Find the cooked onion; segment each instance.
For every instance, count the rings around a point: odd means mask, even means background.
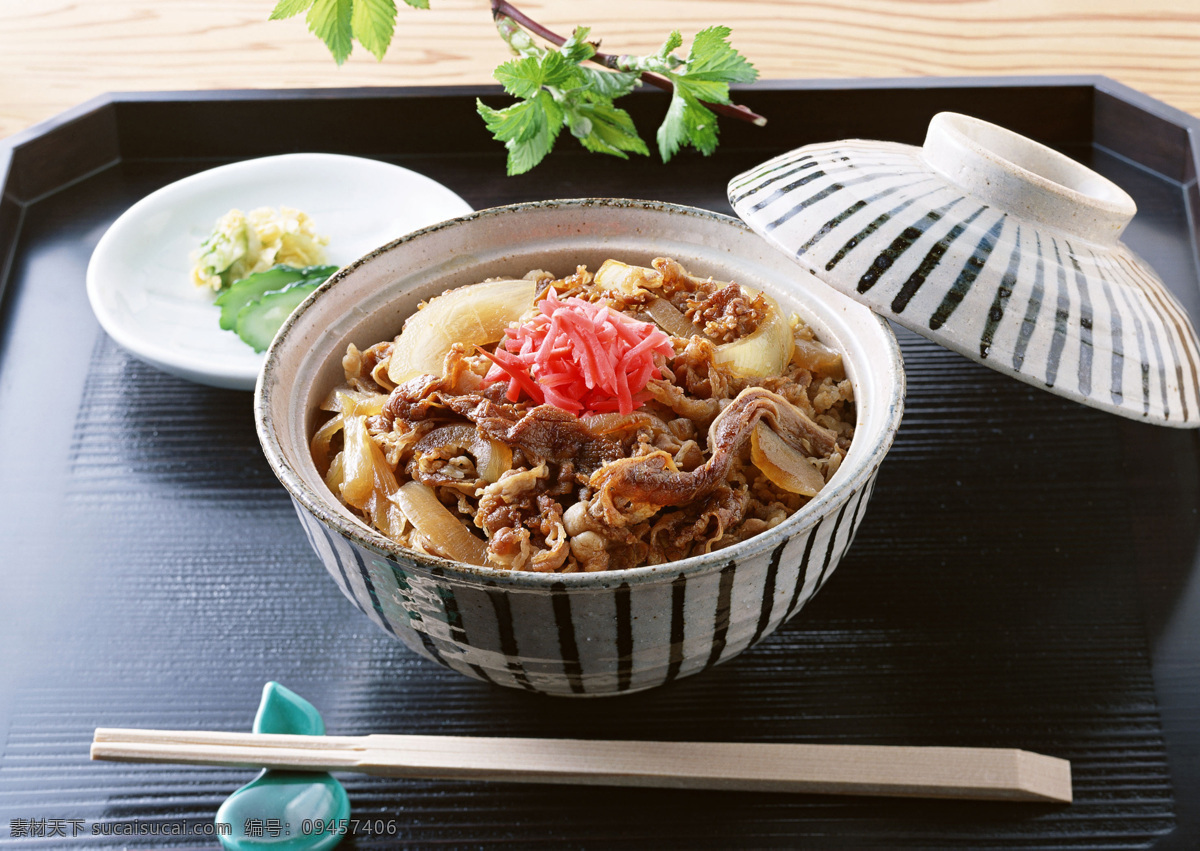
[[[359,414],[372,415],[380,413],[387,398],[387,394],[376,394],[344,387],[335,389],[325,398],[319,406],[320,410],[343,414]]]
[[[723,365],[736,374],[755,377],[781,376],[792,358],[794,343],[792,328],[775,300],[765,293],[760,293],[768,308],[767,314],[753,333],[717,348],[713,360]],[[746,292],[754,293],[749,288],[743,287]]]
[[[421,536],[425,545],[439,555],[453,560],[475,565],[486,564],[487,548],[484,542],[470,533],[438,499],[432,489],[420,482],[414,480],[406,483],[392,495],[392,500],[399,507]]]
[[[333,459],[329,466],[324,478],[327,485],[333,493],[340,493],[342,484],[344,480],[343,461],[343,453],[339,452]]]
[[[765,423],[760,421],[755,426],[751,434],[751,460],[773,484],[789,492],[808,497],[814,496],[824,485],[824,478],[804,454],[787,443]]]
[[[329,454],[332,438],[342,429],[344,422],[344,417],[339,414],[328,421],[315,433],[310,443],[310,449],[315,463],[319,471],[326,472],[329,462]]]
[[[656,269],[626,264],[609,258],[600,267],[595,274],[593,280],[596,285],[609,290],[618,290],[627,295],[633,295],[642,291],[662,288],[663,275]]]
[[[371,496],[374,488],[374,453],[370,450],[377,449],[366,428],[365,417],[344,418],[344,447],[342,455],[343,478],[342,489],[342,497],[348,503],[357,508],[362,509]]]
[[[821,377],[828,376],[840,381],[846,377],[841,354],[829,348],[816,340],[794,339],[795,349],[792,360],[800,366]]]
[[[403,533],[404,517],[389,498],[398,490],[398,483],[381,450],[368,434],[365,416],[345,417],[344,432],[344,449],[340,455],[342,468],[341,495],[347,503],[365,512],[377,528],[396,540]]]
[[[463,343],[468,350],[500,340],[506,327],[517,319],[531,306],[537,285],[530,279],[489,281],[452,290],[430,300],[425,307],[408,318],[400,335],[396,337],[388,365],[388,377],[396,386],[422,373],[441,377],[445,357],[454,343]]]
[[[656,298],[647,304],[645,310],[666,332],[676,337],[688,339],[694,336],[706,337],[703,330],[692,322],[669,301],[662,298]]]
[[[353,416],[371,416],[380,414],[388,397],[384,394],[375,394],[349,390],[336,390],[321,405],[322,410],[335,412],[337,415],[324,424],[314,435],[310,443],[310,447],[317,469],[324,472],[329,462],[329,456],[332,440],[343,427],[346,418]]]
[[[642,412],[635,412],[628,415],[613,413],[586,415],[579,419],[592,434],[601,436],[623,431],[627,431],[649,425],[658,419],[649,414]]]
[[[476,451],[476,469],[482,479],[490,483],[497,481],[501,475],[512,468],[512,452],[509,447],[498,441],[487,439]]]

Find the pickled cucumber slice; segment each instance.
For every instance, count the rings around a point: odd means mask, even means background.
[[[223,330],[236,331],[238,316],[242,308],[260,299],[269,292],[282,290],[293,284],[321,283],[337,270],[337,266],[319,266],[297,267],[281,264],[248,276],[235,282],[215,299],[214,303],[221,308],[220,326]]]
[[[260,353],[266,350],[284,321],[301,302],[319,287],[319,283],[296,283],[284,289],[266,293],[262,298],[241,308],[237,315],[236,331],[240,338]]]

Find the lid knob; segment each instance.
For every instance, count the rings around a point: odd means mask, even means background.
[[[990,206],[1105,246],[1115,243],[1137,210],[1131,197],[1117,185],[1083,165],[1046,146],[994,124],[961,114],[943,112],[934,116],[929,125],[921,155],[930,169]]]

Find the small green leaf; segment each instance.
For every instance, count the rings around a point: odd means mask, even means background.
[[[547,91],[540,91],[533,97],[501,110],[492,109],[477,100],[477,110],[496,140],[504,142],[509,153],[507,171],[510,176],[526,172],[535,166],[549,153],[564,123],[564,113]]]
[[[691,74],[683,75],[667,74],[677,88],[682,88],[691,99],[713,103],[730,103],[728,83],[694,78]]]
[[[698,33],[693,42],[686,65],[688,78],[727,83],[747,83],[756,80],[759,72],[726,41],[732,32],[728,27],[718,26],[707,28]]]
[[[515,97],[524,99],[533,97],[542,85],[542,74],[539,60],[535,57],[530,56],[511,60],[497,67],[493,73],[494,78],[503,86],[505,92]]]
[[[352,0],[315,0],[308,11],[307,20],[310,31],[326,44],[339,66],[349,57],[352,49],[352,35],[351,12]]]
[[[540,61],[542,85],[556,87],[568,87],[578,81],[577,66],[569,61],[560,53],[556,51],[549,51]]]
[[[429,9],[429,0],[404,0],[411,8],[425,9]]]
[[[586,41],[591,28],[583,27],[576,27],[571,36],[559,47],[559,51],[568,62],[575,64],[588,60],[595,55],[595,47]]]
[[[589,92],[598,97],[614,100],[631,92],[640,85],[639,73],[635,71],[630,72],[608,71],[593,67],[579,65],[577,69],[582,78],[582,85],[586,86]]]
[[[687,59],[682,65],[672,68],[663,65],[660,70],[673,83],[674,91],[667,115],[656,136],[662,160],[667,161],[684,146],[691,145],[707,157],[718,145],[717,119],[714,113],[705,107],[704,103],[730,104],[729,84],[733,82],[749,82],[757,78],[757,71],[727,41],[730,31],[727,27],[708,27],[699,33],[694,40]],[[660,52],[660,58],[669,58]]]
[[[542,91],[531,103],[537,104],[541,111],[535,125],[535,130],[524,139],[506,143],[509,153],[507,171],[510,176],[527,172],[539,163],[551,150],[564,123],[564,115],[549,93]]]
[[[279,0],[275,8],[269,16],[269,20],[279,20],[289,18],[306,10],[312,5],[313,0]]]
[[[503,85],[507,93],[519,98],[532,98],[543,86],[568,87],[575,83],[577,78],[576,67],[566,62],[562,55],[556,52],[546,52],[541,57],[531,56],[511,60],[498,67],[494,72],[494,78]]]
[[[659,59],[664,59],[675,50],[682,46],[683,42],[682,36],[679,30],[673,30],[656,55]]]
[[[486,126],[496,140],[504,142],[515,139],[521,139],[529,133],[535,119],[530,116],[531,101],[523,101],[500,110],[487,106],[477,99],[477,111],[484,120]]]
[[[583,141],[593,133],[593,123],[590,118],[577,109],[566,109],[564,112],[568,127],[573,136]]]
[[[650,154],[646,145],[640,137],[632,120],[626,111],[615,107],[610,103],[586,103],[580,105],[569,122],[573,133],[584,147],[590,151],[608,154],[627,159],[626,151],[646,155]],[[577,126],[581,129],[586,128],[586,133],[575,132]]]
[[[659,152],[665,163],[681,148],[690,144],[706,156],[711,154],[718,145],[716,116],[691,96],[686,88],[677,84],[666,116],[657,134]]]
[[[351,15],[351,23],[353,35],[359,42],[378,59],[382,60],[393,37],[397,11],[394,0],[354,0]]]

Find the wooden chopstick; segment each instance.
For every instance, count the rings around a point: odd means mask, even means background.
[[[406,735],[322,736],[97,728],[91,750],[92,760],[147,762],[355,772],[387,776],[629,786],[1070,803],[1072,799],[1070,764],[1066,760],[1015,749],[935,747],[583,740]]]

